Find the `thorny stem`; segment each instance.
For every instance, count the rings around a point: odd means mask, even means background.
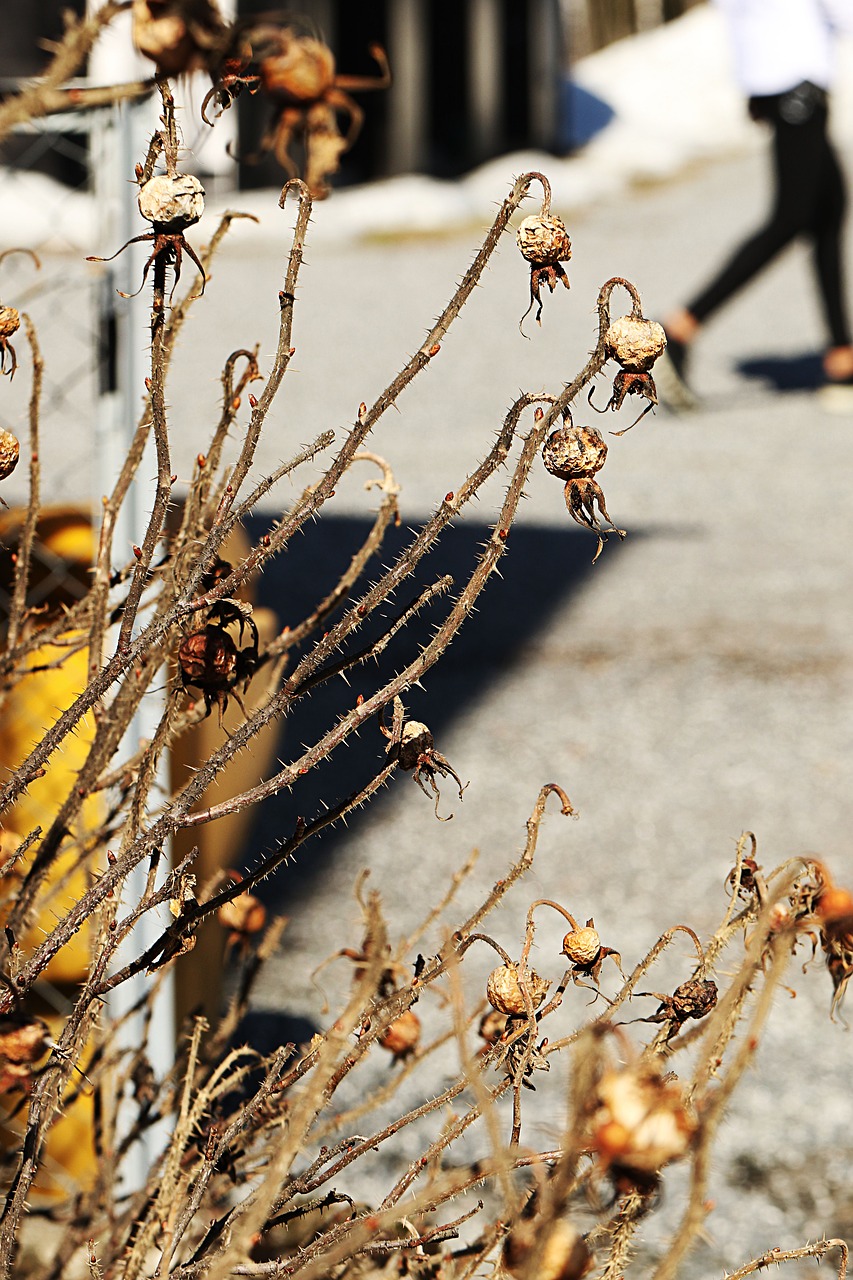
[[[30,465],[29,472],[29,500],[24,525],[18,540],[12,600],[5,646],[10,652],[16,649],[24,621],[32,552],[40,510],[40,458],[39,435],[40,408],[44,366],[35,328],[29,316],[25,314],[23,319],[30,348],[32,367],[32,383],[29,408]]]
[[[726,1274],[724,1280],[745,1280],[746,1276],[786,1261],[800,1260],[811,1257],[819,1261],[829,1252],[838,1249],[839,1255],[838,1280],[845,1280],[849,1257],[849,1247],[844,1240],[837,1238],[820,1240],[797,1249],[787,1250],[775,1247],[732,1272]]]
[[[0,141],[4,140],[16,125],[25,124],[56,109],[56,91],[78,73],[100,33],[120,12],[128,7],[128,0],[109,0],[95,13],[83,18],[68,20],[64,36],[44,75],[38,80],[16,94],[10,95],[0,106]],[[121,100],[125,86],[117,86],[107,101]],[[70,102],[70,94],[65,94],[65,100]]]
[[[526,195],[530,179],[524,174],[515,184],[457,290],[420,348],[372,406],[360,415],[344,445],[322,479],[281,524],[267,547],[260,548],[213,591],[195,599],[205,569],[215,555],[229,529],[226,520],[210,532],[195,572],[168,611],[145,628],[126,651],[115,653],[82,693],[58,719],[0,792],[0,813],[14,801],[76,723],[137,660],[141,654],[158,645],[180,618],[233,594],[265,557],[280,549],[299,528],[318,511],[333,490],[372,427],[420,371],[428,365],[452,323],[475,288],[511,216]],[[578,380],[559,398],[561,408],[604,363],[604,351],[598,349]],[[276,360],[269,381],[280,381],[279,368],[289,359],[290,349],[285,350],[283,341],[290,303],[286,295],[282,302],[283,323]],[[293,251],[293,263],[301,262],[300,232],[310,213],[310,198],[302,191]],[[607,300],[599,297],[600,328],[606,325]],[[253,418],[250,434],[262,424]],[[545,417],[549,426],[556,414]],[[281,194],[284,200],[290,183]],[[262,396],[257,404],[267,403]]]

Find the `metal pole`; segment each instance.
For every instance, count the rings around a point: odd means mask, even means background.
[[[469,89],[472,160],[479,162],[496,155],[500,148],[500,109],[502,89],[501,77],[502,57],[502,12],[494,0],[469,0],[467,42],[469,53]]]
[[[110,491],[129,448],[142,409],[149,343],[145,294],[133,299],[120,298],[117,291],[134,292],[144,259],[131,249],[105,265],[100,287],[100,328],[101,377],[96,433],[96,513],[101,507],[101,496]],[[157,122],[157,106],[151,102],[120,107],[100,113],[91,137],[94,198],[99,213],[98,244],[106,254],[142,230],[135,200],[134,165],[145,157],[151,133]],[[146,453],[120,512],[115,530],[114,549],[118,559],[129,558],[132,544],[141,540],[153,499],[151,476],[156,474],[152,446]],[[156,1075],[163,1076],[175,1062],[174,981],[168,974],[154,1003],[146,1051]],[[145,1184],[152,1163],[169,1136],[165,1124],[149,1129],[131,1149],[122,1167],[126,1187],[135,1188]],[[139,72],[127,31],[122,46],[97,47],[89,73],[94,83],[137,77]],[[135,751],[140,739],[152,737],[165,703],[164,681],[154,682],[161,691],[146,694],[122,744],[122,750]],[[117,968],[144,950],[159,937],[166,922],[151,911],[143,917],[115,962]],[[141,975],[121,985],[109,998],[110,1013],[115,1019],[126,1013],[150,989],[150,981]],[[124,882],[124,906],[138,903],[145,889],[146,869],[142,865]],[[143,1033],[142,1014],[136,1014],[124,1027],[124,1044],[135,1047]],[[168,760],[161,758],[157,791],[168,795]],[[131,1120],[129,1105],[119,1103],[117,1124],[119,1135]]]
[[[386,168],[389,173],[409,172],[421,168],[426,160],[427,116],[429,109],[427,90],[427,8],[423,0],[388,0],[389,59],[394,70],[394,79],[390,90]]]

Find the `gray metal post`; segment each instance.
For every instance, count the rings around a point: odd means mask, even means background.
[[[500,146],[500,107],[503,88],[501,74],[503,48],[502,13],[496,0],[468,0],[468,15],[467,45],[470,52],[469,71],[469,94],[471,139],[474,161],[479,162],[496,154]]]
[[[394,77],[390,92],[386,166],[389,173],[408,172],[422,167],[426,159],[427,81],[427,8],[425,0],[389,0],[388,8],[389,54]]]
[[[149,311],[144,293],[133,299],[120,299],[117,289],[130,294],[136,289],[144,257],[131,249],[104,266],[100,298],[102,372],[96,432],[96,514],[100,509],[101,495],[109,492],[126,455],[142,408],[150,338],[147,323]],[[92,134],[92,155],[96,204],[101,216],[97,245],[109,253],[143,229],[136,207],[136,188],[132,180],[135,162],[144,158],[157,112],[149,103],[104,111]],[[152,456],[146,455],[119,514],[114,540],[115,556],[128,559],[132,544],[141,541],[153,498],[150,477],[157,472]],[[154,1007],[146,1049],[155,1072],[162,1076],[174,1064],[175,1044],[173,979],[167,975]],[[129,1152],[122,1169],[127,1187],[143,1186],[151,1164],[167,1139],[168,1131],[162,1126],[150,1130]],[[152,737],[165,701],[165,692],[147,693],[122,745],[129,751],[137,749],[139,739]],[[150,912],[142,918],[115,964],[119,967],[154,943],[167,921]],[[119,987],[108,999],[112,1017],[123,1016],[150,989],[150,980],[142,974]],[[144,892],[147,867],[141,866],[126,880],[122,901],[126,908],[138,902]],[[136,1045],[143,1027],[139,1013],[125,1027],[125,1044]],[[163,794],[168,793],[167,760],[160,767]],[[124,1123],[120,1107],[117,1123],[120,1131]]]
[[[532,145],[548,149],[555,145],[560,75],[565,69],[565,53],[559,0],[531,0],[528,9],[530,132]]]

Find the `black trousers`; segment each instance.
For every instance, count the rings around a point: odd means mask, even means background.
[[[754,118],[765,120],[773,127],[773,152],[776,188],[772,210],[768,222],[741,246],[709,285],[686,307],[699,321],[704,321],[755,276],[794,239],[803,234],[810,239],[820,299],[832,346],[851,345],[851,335],[844,293],[842,245],[842,233],[846,203],[845,185],[840,166],[827,133],[827,104],[824,92],[806,83],[787,94],[750,99],[750,111]]]

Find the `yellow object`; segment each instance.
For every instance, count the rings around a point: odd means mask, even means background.
[[[33,672],[18,679],[6,697],[0,718],[0,763],[6,775],[21,763],[45,732],[86,686],[88,675],[88,648],[73,649],[75,634],[68,633],[59,644],[45,644],[30,654],[26,666]],[[39,526],[30,584],[51,617],[51,609],[80,595],[94,556],[93,534],[89,517],[78,509],[64,508],[46,513]],[[46,832],[75,783],[95,736],[94,718],[89,712],[48,761],[44,773],[2,817],[7,839],[2,842],[5,855],[38,825]],[[104,811],[101,796],[86,798],[38,899],[37,923],[17,939],[25,956],[30,955],[50,929],[87,890],[90,874],[91,833],[99,828]],[[37,1189],[54,1198],[89,1182],[95,1171],[93,1099],[82,1092],[51,1128]],[[71,997],[89,973],[90,933],[85,926],[57,953],[45,970],[44,979]],[[26,1110],[0,1124],[0,1143],[13,1149],[19,1147],[26,1119]],[[30,859],[25,855],[18,875],[0,878],[0,924]],[[6,515],[0,533],[7,547],[15,543],[20,526],[20,512]],[[63,1020],[40,1009],[55,1036],[59,1034]],[[19,1106],[19,1095],[13,1093],[2,1099],[3,1109],[12,1112]]]

